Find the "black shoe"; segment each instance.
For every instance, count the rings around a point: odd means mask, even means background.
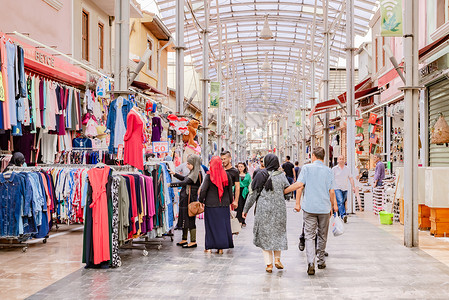
[[[185,244],[181,247],[186,248],[196,248],[198,245],[196,243],[192,245],[189,246],[187,243]]]
[[[345,215],[343,219],[344,223],[347,223],[347,215]]]
[[[300,239],[298,247],[300,251],[304,251],[305,247],[305,240],[301,239]]]
[[[329,256],[329,253],[328,252],[324,252],[324,256],[327,257]]]
[[[314,275],[315,273],[315,271],[314,264],[310,264],[308,265],[307,274],[310,275]]]
[[[324,263],[320,264],[318,264],[318,269],[325,269],[326,268],[326,264]]]
[[[175,245],[179,246],[183,246],[188,244],[188,242],[185,242],[183,243],[180,242]]]

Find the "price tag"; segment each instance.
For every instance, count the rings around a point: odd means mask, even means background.
[[[124,146],[121,144],[119,144],[118,147],[117,156],[117,160],[123,160],[124,154]]]
[[[159,142],[153,142],[153,153],[168,153],[169,151],[169,142],[167,141],[161,141]]]

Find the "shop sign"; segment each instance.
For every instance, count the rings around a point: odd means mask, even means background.
[[[43,64],[50,66],[54,68],[55,64],[54,59],[55,58],[51,56],[40,52],[36,50],[35,53],[35,60]]]
[[[438,70],[438,61],[435,61],[428,64],[419,70],[420,76],[423,77],[424,77],[431,74],[432,73]]]
[[[0,37],[3,36],[7,39],[9,39],[14,43],[21,46],[24,51],[24,64],[26,68],[33,70],[54,78],[76,85],[84,85],[87,80],[87,72],[83,69],[72,64],[60,58],[56,57],[26,43],[14,37],[6,35],[0,32]]]
[[[153,147],[153,153],[165,153],[169,152],[169,142],[167,141],[157,141],[159,142],[154,142],[152,143]]]

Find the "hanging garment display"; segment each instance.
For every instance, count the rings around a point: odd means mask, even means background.
[[[124,138],[127,128],[127,118],[128,114],[132,108],[132,103],[128,100],[122,97],[119,97],[111,102],[109,107],[109,111],[107,120],[106,125],[107,130],[110,132],[110,136],[109,153],[117,153],[117,149],[120,144],[124,145]]]
[[[153,117],[152,120],[152,132],[151,141],[153,142],[162,140],[161,139],[161,137],[163,129],[161,122],[161,119],[158,117]]]
[[[144,133],[144,124],[143,115],[142,117],[135,106],[129,113],[127,117],[127,128],[126,133],[124,137],[124,163],[135,167],[140,170],[143,170],[143,155]]]

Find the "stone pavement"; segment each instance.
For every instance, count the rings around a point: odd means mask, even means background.
[[[121,250],[123,264],[121,268],[105,270],[90,270],[80,269],[33,295],[28,299],[174,299],[178,298],[191,299],[237,299],[241,298],[262,299],[394,299],[449,299],[449,268],[419,249],[408,249],[403,246],[401,240],[360,217],[352,216],[347,224],[345,234],[339,237],[329,236],[327,268],[323,270],[316,269],[316,276],[306,275],[306,265],[305,252],[300,252],[297,246],[302,214],[293,212],[293,201],[288,206],[288,226],[289,250],[282,253],[282,261],[285,267],[283,271],[274,270],[272,274],[266,273],[261,250],[252,245],[252,211],[250,214],[247,227],[235,238],[235,248],[220,255],[215,253],[207,254],[203,252],[204,239],[203,220],[197,220],[199,248],[195,249],[182,249],[173,243],[165,242],[162,250],[150,249],[147,258],[138,250]],[[175,231],[175,242],[179,240],[180,231]]]

